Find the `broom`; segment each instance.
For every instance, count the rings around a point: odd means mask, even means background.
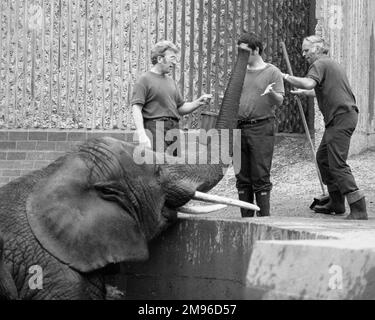
[[[315,197],[312,204],[311,203],[310,209],[313,210],[317,206],[321,206],[327,204],[329,201],[329,195],[326,193],[321,175],[316,158],[316,153],[315,149],[309,130],[304,112],[300,98],[297,96],[295,96],[301,116],[306,135],[309,141],[313,155],[314,164],[315,164],[322,191],[322,195]],[[285,61],[286,61],[288,72],[293,77],[293,71],[290,62],[285,43],[281,41],[281,44]]]

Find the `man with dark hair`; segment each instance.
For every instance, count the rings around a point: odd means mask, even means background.
[[[317,152],[317,160],[324,183],[327,185],[330,197],[328,205],[314,207],[317,213],[334,214],[345,214],[345,197],[347,198],[351,212],[347,219],[352,220],[367,220],[368,218],[364,193],[357,186],[350,167],[347,163],[351,139],[357,125],[359,112],[356,101],[344,69],[327,55],[328,51],[326,42],[320,36],[312,36],[304,39],[301,52],[311,66],[305,78],[291,76],[286,73],[283,78],[293,86],[304,90],[293,90],[293,94],[316,96],[319,107],[324,117],[326,129],[320,146]]]
[[[250,51],[247,69],[240,102],[240,107],[238,125],[238,129],[241,129],[241,167],[234,163],[237,181],[236,186],[238,190],[240,200],[247,202],[253,203],[255,193],[256,202],[260,209],[259,216],[265,217],[270,215],[270,196],[273,185],[270,180],[270,174],[275,143],[276,125],[276,108],[282,105],[284,97],[284,86],[282,74],[278,68],[271,64],[265,63],[262,57],[263,49],[263,44],[254,33],[245,33],[239,38],[238,45]],[[242,217],[253,217],[255,213],[250,210],[241,209]]]
[[[161,41],[156,44],[151,52],[151,61],[153,65],[151,70],[142,75],[134,86],[131,103],[133,107],[133,116],[140,144],[159,152],[163,152],[178,139],[174,134],[172,139],[164,139],[168,131],[175,130],[179,131],[179,122],[180,116],[188,114],[194,111],[208,102],[212,97],[212,95],[204,95],[195,101],[188,103],[184,101],[175,82],[169,75],[177,63],[177,57],[179,50],[171,41]],[[161,145],[162,147],[158,151],[156,147]],[[151,137],[146,134],[146,129],[151,135]],[[177,154],[175,149],[173,155]]]

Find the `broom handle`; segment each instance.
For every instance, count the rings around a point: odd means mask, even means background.
[[[305,131],[307,137],[311,146],[311,148],[313,155],[314,162],[318,175],[318,176],[323,194],[324,195],[326,194],[323,182],[321,175],[316,158],[316,153],[315,149],[310,133],[306,119],[300,98],[296,95],[295,97],[297,101],[298,106],[301,116]],[[293,75],[293,71],[290,62],[285,43],[281,42],[283,53],[287,66],[288,72],[292,77]]]

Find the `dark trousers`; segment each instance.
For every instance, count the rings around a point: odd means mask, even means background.
[[[272,165],[272,160],[274,151],[276,127],[274,118],[251,125],[243,125],[238,128],[241,129],[241,165],[234,163],[237,181],[236,186],[238,190],[253,190],[255,193],[272,191],[272,184],[270,180],[270,173]]]
[[[179,121],[169,118],[161,118],[154,120],[145,120],[144,125],[146,132],[150,139],[152,143],[152,149],[157,152],[163,153],[169,150],[170,145],[173,150],[169,153],[174,156],[177,156],[180,152],[180,147],[175,143],[179,138]],[[169,140],[169,137],[174,138]],[[176,144],[173,147],[172,144]],[[168,131],[170,133],[167,135]]]
[[[347,163],[351,139],[358,122],[358,112],[354,110],[343,114],[337,115],[327,127],[324,134],[321,144],[317,152],[317,160],[324,184],[326,184],[329,192],[339,191],[344,195],[357,191],[358,188],[350,167]]]

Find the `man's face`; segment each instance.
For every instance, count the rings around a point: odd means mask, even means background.
[[[162,71],[164,74],[168,74],[172,72],[177,62],[177,60],[178,58],[176,53],[172,50],[167,50],[165,53],[164,58],[163,56],[160,63],[162,70]]]
[[[248,64],[251,65],[254,63],[259,55],[259,48],[257,48],[254,50],[253,50],[248,46],[249,45],[245,43],[241,43],[240,42],[239,47],[250,52],[249,58],[248,60]]]
[[[305,40],[303,43],[302,48],[302,53],[303,57],[307,60],[309,64],[313,64],[318,58],[318,54],[317,49],[315,45],[309,41]]]
[[[248,60],[248,65],[250,66],[254,65],[257,61],[259,57],[259,49],[257,48],[254,50],[253,50],[250,48],[248,48],[250,52],[250,54]]]

